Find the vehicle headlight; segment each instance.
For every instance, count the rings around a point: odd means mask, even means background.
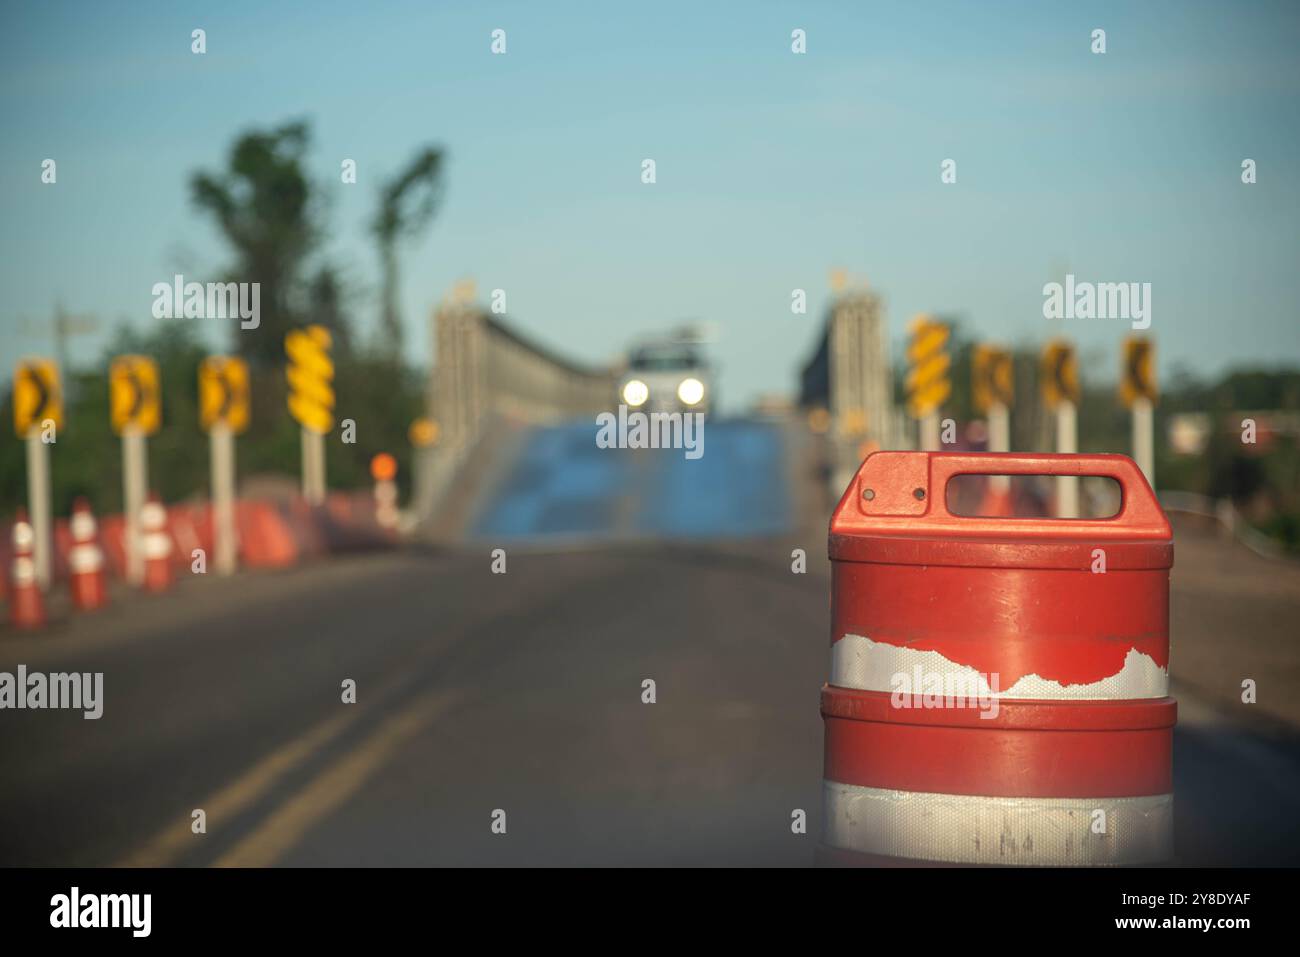
[[[702,382],[693,377],[684,379],[679,385],[677,391],[678,398],[687,406],[697,405],[703,399],[705,390]]]
[[[622,391],[623,400],[629,407],[639,407],[647,401],[649,393],[648,387],[642,380],[632,379],[624,384]]]

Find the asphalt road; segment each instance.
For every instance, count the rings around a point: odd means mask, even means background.
[[[1177,853],[1183,862],[1242,865],[1254,864],[1300,866],[1300,663],[1300,564],[1265,558],[1175,516],[1175,563],[1171,575],[1171,670],[1179,711],[1174,757]],[[1254,701],[1243,701],[1243,681],[1255,683]]]
[[[753,539],[727,546],[607,545],[577,550],[508,549],[506,574],[493,574],[489,548],[389,553],[228,580],[190,580],[166,597],[131,599],[97,617],[65,621],[36,638],[0,632],[0,669],[103,671],[104,715],[88,722],[77,712],[4,712],[0,748],[0,864],[318,865],[811,864],[819,823],[822,733],[817,694],[827,669],[828,590],[822,540]],[[1210,538],[1187,536],[1174,580],[1175,675],[1182,702],[1175,757],[1178,857],[1186,864],[1297,863],[1300,760],[1285,709],[1240,706],[1234,689],[1241,668],[1214,684],[1226,664],[1206,650],[1235,644],[1246,667],[1294,652],[1294,569],[1268,566],[1280,604],[1246,632],[1218,633],[1219,619],[1192,614],[1234,583],[1215,569],[1247,561]],[[809,573],[791,574],[790,549],[808,548]],[[1264,685],[1273,696],[1290,673],[1276,667]],[[207,813],[207,833],[191,833],[191,811]],[[807,811],[807,834],[791,833],[791,814]],[[340,701],[346,678],[357,683],[357,704]],[[642,703],[645,680],[655,681],[655,704]],[[492,830],[497,810],[505,811],[505,834]],[[1179,649],[1188,661],[1201,669],[1179,673]]]
[[[7,712],[0,747],[0,862],[7,864],[358,864],[809,863],[817,829],[821,735],[816,696],[826,665],[827,611],[824,586],[789,572],[789,546],[772,543],[737,551],[632,547],[560,553],[509,552],[505,575],[492,574],[488,552],[380,555],[273,575],[191,583],[172,595],[118,609],[97,622],[76,621],[40,638],[0,641],[2,665],[104,672],[105,714],[95,722],[69,712]],[[207,811],[207,834],[193,835],[188,825],[193,808]],[[794,808],[809,812],[808,836],[790,832]],[[357,681],[357,704],[341,703],[341,682]],[[506,834],[493,834],[493,811],[505,810]],[[642,703],[644,680],[655,681],[656,703]]]

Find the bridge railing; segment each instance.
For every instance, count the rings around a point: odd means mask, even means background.
[[[801,404],[807,407],[823,407],[830,413],[831,485],[836,494],[848,484],[866,448],[901,449],[909,447],[902,411],[893,402],[893,385],[883,304],[876,294],[866,289],[846,291],[833,301],[822,340],[801,374]]]
[[[616,397],[616,372],[613,367],[586,366],[568,359],[528,339],[467,297],[443,302],[434,311],[435,354],[428,398],[429,414],[442,428],[436,457],[417,490],[417,510],[428,514],[435,506],[441,491],[493,422],[502,419],[540,425],[610,409]]]

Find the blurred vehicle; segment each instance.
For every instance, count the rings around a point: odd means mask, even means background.
[[[686,411],[707,412],[711,404],[713,383],[711,371],[698,342],[678,336],[662,340],[647,340],[633,347],[618,385],[618,400],[631,410],[654,411]]]

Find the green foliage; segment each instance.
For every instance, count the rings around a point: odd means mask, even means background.
[[[1286,369],[1249,368],[1232,371],[1216,382],[1205,382],[1183,367],[1174,370],[1161,396],[1160,409],[1167,413],[1190,411],[1240,411],[1282,409],[1300,410],[1300,370]]]
[[[1257,445],[1243,444],[1241,420],[1247,413],[1279,413],[1294,416],[1300,413],[1300,370],[1252,368],[1233,371],[1215,383],[1206,383],[1183,371],[1177,376],[1181,387],[1161,403],[1169,410],[1208,413],[1211,430],[1202,456],[1163,456],[1158,462],[1158,474],[1165,476],[1165,486],[1201,491],[1216,498],[1230,498],[1253,525],[1291,552],[1300,553],[1300,437],[1293,432],[1258,436]],[[1267,430],[1269,416],[1264,415],[1257,422],[1260,432]]]
[[[304,260],[322,235],[322,207],[302,166],[311,139],[308,124],[299,120],[270,131],[245,132],[233,145],[223,173],[197,172],[191,179],[192,200],[198,209],[213,216],[237,257],[228,277],[231,281],[260,283],[261,324],[254,330],[235,330],[233,347],[258,365],[272,365],[281,361],[284,333],[302,322],[300,272]]]
[[[1257,528],[1278,543],[1289,553],[1300,555],[1300,511],[1290,511],[1276,514],[1258,524]]]
[[[410,423],[424,413],[424,381],[421,375],[385,353],[369,352],[336,365],[337,420],[352,418],[356,424],[356,441],[354,445],[342,445],[339,441],[339,428],[332,433],[327,465],[329,480],[333,487],[354,488],[368,486],[372,481],[369,471],[370,460],[376,453],[387,452],[395,456],[399,464],[398,481],[403,490],[408,487],[412,468],[412,453],[407,434]]]

